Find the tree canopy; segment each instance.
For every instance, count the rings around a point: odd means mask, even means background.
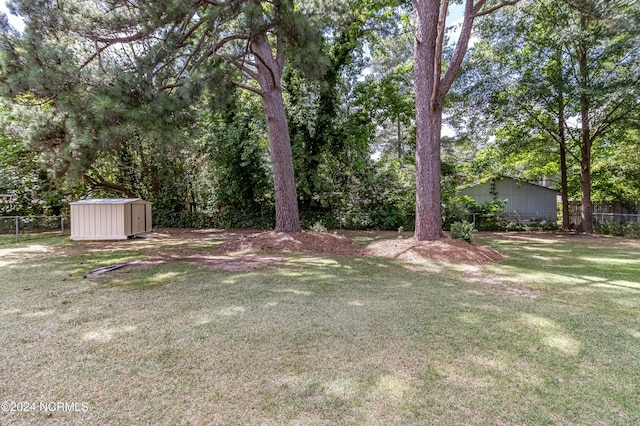
[[[591,199],[607,199],[633,206],[640,191],[638,149],[639,9],[632,0],[575,2],[570,0],[472,1],[377,1],[363,0],[304,2],[294,0],[168,1],[153,2],[12,0],[8,7],[25,21],[24,31],[13,30],[4,15],[0,21],[0,80],[3,168],[0,174],[0,189],[64,209],[65,201],[89,193],[145,197],[155,204],[159,223],[170,225],[203,225],[214,215],[220,226],[273,226],[280,231],[297,231],[310,225],[397,228],[414,227],[416,239],[438,239],[459,204],[454,195],[460,183],[501,175],[558,183],[566,208],[569,198],[582,198],[584,231],[592,232]],[[454,32],[446,19],[452,7],[462,7],[463,16]],[[445,120],[457,130],[453,137],[441,137]]]

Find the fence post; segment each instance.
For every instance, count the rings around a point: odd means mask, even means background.
[[[60,217],[61,221],[61,235],[64,235],[64,216],[61,215]]]
[[[19,218],[17,215],[15,218],[15,224],[16,238],[16,242],[20,241],[19,240]]]

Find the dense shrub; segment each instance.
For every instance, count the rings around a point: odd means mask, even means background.
[[[477,204],[470,196],[458,196],[449,199],[445,202],[442,209],[443,221],[443,228],[446,230],[450,230],[453,223],[468,220],[472,215],[470,207]]]
[[[606,235],[619,236],[623,236],[624,234],[622,225],[616,224],[612,222],[604,222],[596,225],[596,232],[602,234]]]
[[[521,223],[517,221],[508,221],[507,220],[506,225],[504,230],[509,231],[522,231],[526,230],[526,226]]]
[[[389,206],[376,209],[369,212],[369,218],[371,227],[375,229],[386,230],[395,230],[406,224],[406,215],[404,211],[394,206]]]
[[[340,227],[339,218],[339,214],[334,213],[329,211],[316,211],[305,210],[300,211],[301,221],[301,225],[303,229],[311,229],[318,223],[322,224],[325,228],[330,229],[337,229]]]
[[[627,237],[636,238],[640,238],[640,223],[635,222],[631,222],[624,225],[624,235]]]
[[[310,231],[315,232],[327,232],[327,227],[320,221],[319,221],[310,226],[309,229]]]
[[[450,234],[452,238],[465,241],[471,243],[472,240],[473,224],[465,221],[456,222],[451,225],[451,229]]]
[[[597,225],[596,230],[597,233],[606,235],[626,237],[633,238],[640,238],[640,223],[631,222],[624,224],[618,224],[611,222],[606,221]]]
[[[368,229],[383,230],[396,230],[400,228],[404,230],[413,230],[415,226],[415,214],[411,213],[406,213],[402,210],[394,208],[385,209],[381,208],[368,211],[353,211],[339,214],[338,222],[342,222],[340,226],[347,229],[362,230]]]
[[[451,229],[451,226],[456,222],[468,221],[473,218],[477,229],[485,231],[490,231],[505,230],[507,223],[503,216],[504,209],[507,201],[503,200],[497,199],[480,204],[468,196],[459,196],[451,198],[443,208],[443,226],[445,230]]]

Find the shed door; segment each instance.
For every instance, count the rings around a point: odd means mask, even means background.
[[[145,226],[146,217],[145,206],[144,204],[131,204],[132,226],[132,234],[142,233],[146,231]]]

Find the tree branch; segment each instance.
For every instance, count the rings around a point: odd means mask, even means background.
[[[249,40],[249,36],[245,34],[234,34],[236,35],[232,35],[225,37],[222,39],[212,47],[210,51],[214,54],[228,43],[232,41],[239,40]]]
[[[446,18],[448,10],[449,0],[443,0],[440,7],[437,29],[435,52],[434,68],[433,73],[433,84],[431,100],[431,108],[435,110],[439,108],[440,93],[442,73],[442,55],[445,32]]]
[[[481,12],[477,12],[474,14],[474,18],[490,14],[506,6],[514,5],[518,3],[520,0],[509,0],[511,1],[506,1],[486,10]]]
[[[94,53],[87,59],[83,62],[79,68],[79,71],[83,69],[91,63],[96,57],[100,56],[102,52],[112,45],[108,44],[101,47],[98,47]]]
[[[193,50],[188,56],[183,66],[177,75],[181,75],[189,69],[189,65],[195,56],[200,52],[209,32],[214,26],[214,22],[210,22],[204,32],[200,37],[197,43],[195,48]],[[187,35],[182,40],[182,44],[187,39]],[[193,34],[193,31],[190,31],[189,34]]]
[[[611,110],[602,121],[600,126],[596,129],[591,137],[592,140],[594,140],[605,132],[613,125],[629,116],[638,106],[632,107],[622,112],[617,116],[613,116],[623,105],[627,104],[629,100],[628,97],[626,97],[616,105]]]
[[[284,69],[285,61],[285,45],[284,41],[281,36],[277,35],[276,38],[276,64],[278,68],[280,75]]]
[[[154,29],[148,28],[144,31],[140,31],[132,35],[124,37],[111,37],[95,36],[90,34],[86,36],[89,40],[100,43],[106,43],[107,45],[122,44],[130,43],[132,42],[141,40],[147,37],[153,33]]]
[[[186,33],[182,35],[180,44],[183,45],[193,34],[200,26],[202,26],[205,21],[206,20],[200,20],[200,21],[193,25]],[[210,21],[207,29],[210,30],[214,23],[214,21]],[[200,42],[202,40],[204,36],[200,38]],[[207,32],[208,31],[205,31],[205,36]]]
[[[558,135],[553,131],[548,128],[546,124],[535,115],[532,110],[523,110],[523,112],[531,118],[541,126],[542,130],[550,136],[556,143],[560,143],[560,141]]]
[[[258,61],[269,71],[272,82],[274,88],[279,86],[277,78],[275,72],[272,68],[260,54],[253,48],[254,44],[255,43],[251,42],[250,47],[251,52]],[[268,45],[268,41],[265,36],[260,36],[265,38],[260,42]]]
[[[246,63],[246,61],[240,61],[237,59],[232,59],[228,58],[229,62],[249,77],[255,80],[257,80],[258,76],[258,73],[250,68],[249,67],[251,64]]]
[[[570,137],[568,138],[573,142],[574,148],[577,147],[579,148],[581,145],[581,143],[579,139],[575,137],[574,133],[572,130],[574,129],[569,128],[566,122],[566,120],[564,124],[566,130],[567,130],[566,134]],[[577,155],[573,153],[570,149],[565,150],[570,156],[575,159],[577,163],[581,163],[581,158]]]
[[[106,181],[101,177],[97,178],[97,179],[87,175],[88,174],[84,174],[83,177],[85,181],[89,184],[92,189],[100,189],[118,193],[126,196],[130,198],[137,198],[137,196],[134,192],[127,188],[121,185]]]
[[[438,95],[438,102],[443,105],[444,99],[455,79],[463,60],[467,50],[473,24],[475,9],[483,6],[486,0],[480,0],[477,5],[473,5],[473,0],[466,0],[464,18],[462,27],[452,58],[440,84],[440,92]]]
[[[250,86],[244,84],[236,81],[231,81],[231,83],[240,88],[247,90],[256,94],[262,97],[264,94],[262,91],[257,88]]]
[[[180,82],[175,82],[177,83],[165,84],[163,85],[158,88],[156,92],[159,93],[165,90],[168,90],[184,86],[184,83]]]

